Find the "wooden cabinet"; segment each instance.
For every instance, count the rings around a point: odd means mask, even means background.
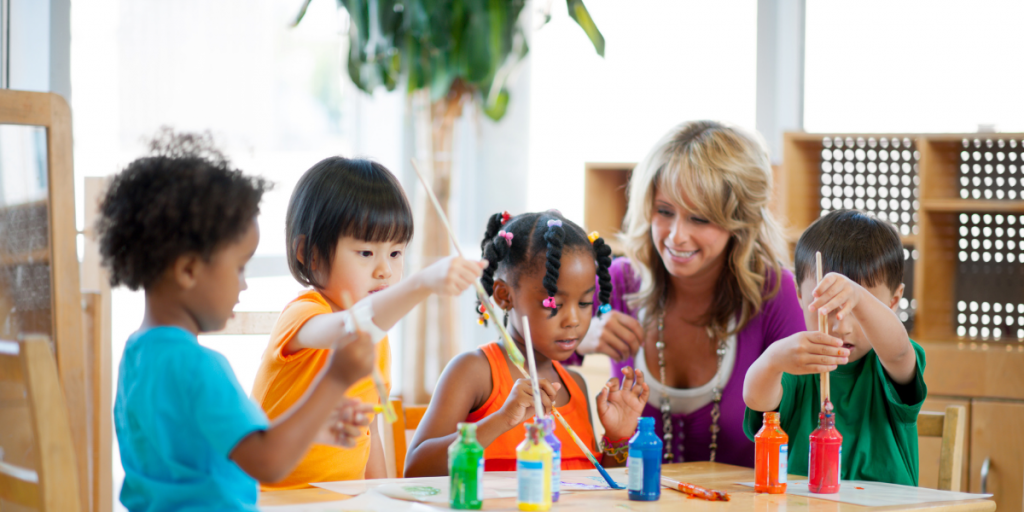
[[[1001,402],[982,400],[972,401],[970,436],[970,492],[982,492],[983,479],[986,486],[985,492],[993,493],[999,511],[1024,511],[1024,403]],[[986,461],[989,461],[987,479],[982,478],[981,473]]]

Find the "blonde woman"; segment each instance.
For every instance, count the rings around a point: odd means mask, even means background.
[[[613,374],[621,377],[623,367],[634,367],[649,376],[650,398],[642,415],[654,417],[665,447],[664,462],[701,461],[708,460],[753,467],[754,447],[743,432],[743,379],[748,368],[771,343],[805,329],[792,274],[781,265],[787,255],[781,231],[768,208],[772,190],[771,168],[766,150],[758,138],[739,129],[713,121],[683,123],[665,135],[634,170],[629,186],[629,200],[622,237],[628,258],[616,258],[610,269],[613,286],[611,314],[593,323],[577,351],[580,355],[604,352],[614,358]],[[605,450],[616,452],[615,439]]]

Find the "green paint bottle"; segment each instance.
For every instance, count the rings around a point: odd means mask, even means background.
[[[484,459],[484,449],[476,440],[476,423],[458,423],[459,438],[449,446],[448,456],[450,483],[450,505],[451,509],[472,510],[479,510],[482,506]]]

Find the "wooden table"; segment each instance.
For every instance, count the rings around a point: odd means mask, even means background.
[[[752,489],[735,483],[754,481],[754,471],[749,468],[706,462],[663,465],[662,472],[664,476],[730,493],[731,502],[710,502],[690,498],[682,493],[663,487],[660,500],[655,502],[641,502],[629,501],[625,491],[605,491],[579,492],[563,496],[551,510],[577,510],[591,512],[629,510],[646,511],[677,511],[684,509],[695,512],[730,512],[739,511],[772,512],[888,512],[908,510],[917,510],[931,512],[990,512],[996,509],[995,501],[982,499],[893,507],[867,507],[799,496],[755,494]],[[343,495],[317,488],[292,491],[277,491],[261,493],[259,504],[264,506],[321,502],[345,499]],[[515,498],[485,500],[483,510],[516,510]],[[805,477],[791,476],[790,480],[805,480]]]

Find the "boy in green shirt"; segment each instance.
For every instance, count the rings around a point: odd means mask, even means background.
[[[877,481],[916,486],[918,481],[918,438],[916,420],[927,391],[923,376],[926,354],[909,336],[895,313],[903,293],[904,251],[899,235],[890,224],[855,210],[835,210],[816,221],[803,234],[796,245],[795,274],[808,330],[773,343],[749,369],[745,377],[743,395],[747,408],[743,428],[751,441],[762,424],[762,411],[780,411],[781,426],[790,438],[788,470],[791,474],[808,475],[809,436],[816,427],[821,406],[819,373],[830,370],[830,393],[836,416],[836,427],[842,435],[841,479]],[[817,332],[819,311],[828,314],[829,336]],[[822,253],[824,279],[816,285],[815,253]]]

